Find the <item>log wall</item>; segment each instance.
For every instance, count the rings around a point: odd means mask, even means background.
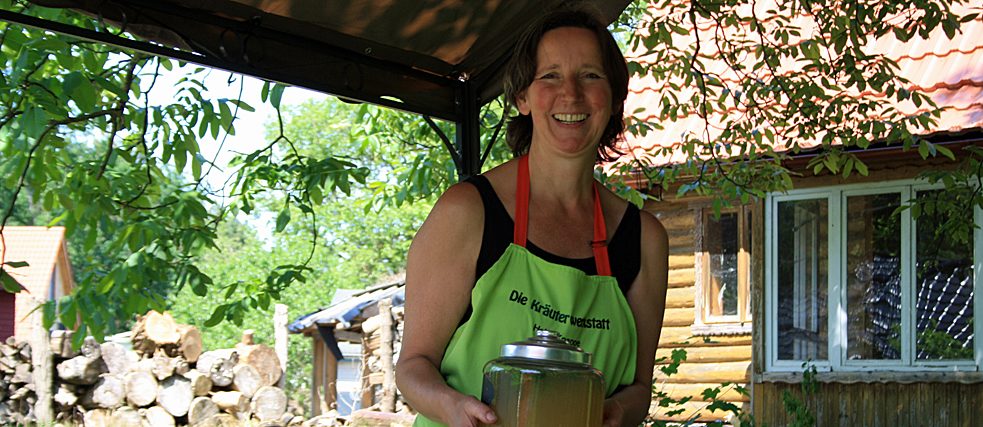
[[[751,349],[751,334],[711,336],[695,336],[692,327],[696,319],[696,268],[697,240],[696,219],[701,213],[700,204],[692,205],[688,202],[657,202],[645,208],[660,219],[669,236],[669,266],[667,300],[657,357],[654,388],[677,400],[691,397],[690,401],[684,404],[665,407],[658,406],[658,400],[654,400],[650,412],[650,418],[667,421],[682,421],[694,419],[700,421],[724,420],[728,414],[718,412],[712,413],[705,409],[709,402],[703,400],[702,393],[704,389],[718,387],[725,382],[746,386],[750,377]],[[688,359],[681,364],[677,373],[667,376],[658,369],[667,364],[674,349],[686,349]],[[742,406],[748,405],[749,397],[737,392],[733,387],[723,389],[718,399]],[[670,411],[684,409],[681,414],[667,415]]]
[[[906,426],[978,426],[983,400],[983,384],[941,383],[922,383],[910,384],[892,383],[866,383],[856,384],[834,383],[819,383],[816,393],[804,399],[799,384],[787,383],[756,383],[753,390],[754,402],[753,414],[756,422],[768,425],[789,425],[793,422],[783,405],[783,393],[787,392],[808,405],[816,418],[816,426],[865,426],[869,427]]]

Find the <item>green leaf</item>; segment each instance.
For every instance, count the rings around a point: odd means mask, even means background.
[[[290,211],[289,206],[282,208],[276,220],[276,232],[282,232],[290,221]]]
[[[270,93],[270,103],[274,108],[279,109],[282,96],[286,86],[278,83],[273,85],[273,87]]]
[[[207,327],[213,327],[221,323],[225,319],[228,308],[228,304],[222,304],[215,308],[211,316],[205,321],[204,326]]]
[[[29,266],[29,263],[25,261],[8,261],[3,263],[6,265],[12,268],[20,268]]]
[[[24,287],[15,279],[7,273],[6,269],[0,269],[0,284],[2,284],[2,288],[6,291],[12,294],[16,294],[20,292]]]

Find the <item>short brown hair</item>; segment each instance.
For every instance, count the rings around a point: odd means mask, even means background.
[[[605,70],[611,90],[612,98],[612,114],[602,135],[598,149],[597,160],[608,161],[616,159],[624,153],[617,149],[617,144],[624,131],[624,103],[627,96],[629,75],[626,62],[617,43],[604,24],[604,21],[597,9],[584,4],[574,4],[548,13],[535,22],[522,33],[516,45],[513,56],[507,66],[504,78],[504,93],[506,101],[509,105],[515,105],[516,97],[530,86],[535,77],[538,48],[543,35],[551,30],[563,27],[583,28],[592,31],[597,38]],[[533,124],[530,116],[518,114],[509,118],[506,136],[506,140],[513,152],[517,156],[527,153],[531,143]]]

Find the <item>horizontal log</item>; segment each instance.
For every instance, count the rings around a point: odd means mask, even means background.
[[[687,254],[671,254],[669,257],[669,269],[671,270],[681,268],[694,268],[695,257],[692,252]]]
[[[683,423],[687,421],[700,422],[705,423],[715,421],[729,421],[733,415],[728,412],[720,411],[711,411],[706,407],[710,404],[706,402],[688,402],[681,404],[674,404],[666,408],[657,406],[659,402],[655,401],[650,409],[650,413],[654,419],[665,421],[669,421]],[[667,415],[668,412],[679,409],[683,409],[682,413],[675,415]]]
[[[694,307],[694,300],[695,296],[693,287],[686,287],[684,288],[670,288],[667,290],[666,303],[666,308],[690,308]]]
[[[661,333],[659,348],[686,347],[724,346],[731,345],[750,345],[752,341],[751,336],[747,335],[725,336],[694,336],[689,325],[682,327],[664,327]]]
[[[678,367],[678,372],[672,374],[667,376],[658,369],[661,365],[656,365],[655,376],[657,382],[680,383],[713,383],[717,384],[725,382],[738,383],[745,383],[749,381],[750,369],[750,362],[691,363],[683,362]]]
[[[740,361],[750,362],[752,349],[751,345],[738,345],[736,346],[693,347],[686,348],[687,356],[686,362],[693,363],[741,362]],[[661,348],[657,351],[656,358],[658,359],[663,357],[670,358],[674,348]]]
[[[695,282],[695,269],[692,264],[690,266],[686,267],[671,269],[668,274],[668,287],[671,288],[693,287]]]
[[[663,327],[689,327],[695,322],[695,313],[694,308],[666,308],[663,320]]]
[[[690,397],[692,401],[706,401],[703,396],[704,391],[708,389],[719,389],[716,399],[733,403],[741,403],[750,401],[750,396],[739,392],[734,383],[724,386],[720,383],[678,383],[658,382],[653,387],[654,390],[667,394],[671,398],[678,400],[686,397]],[[747,393],[750,392],[745,383],[735,384],[744,387]]]

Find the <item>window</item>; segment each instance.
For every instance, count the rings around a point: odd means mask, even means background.
[[[692,331],[699,335],[730,334],[750,334],[750,306],[749,301],[751,207],[745,206],[737,209],[723,210],[719,215],[715,215],[712,209],[701,209],[697,226],[701,232],[698,238],[698,251],[695,258],[696,262],[697,289],[696,320]]]
[[[930,201],[946,197],[943,192],[910,181],[876,186],[869,185],[803,190],[768,197],[766,209],[766,327],[768,371],[798,371],[804,361],[811,361],[817,368],[831,370],[942,370],[979,371],[983,346],[975,341],[974,310],[974,261],[981,233],[977,228],[968,239],[953,238],[941,226],[956,215],[943,209],[924,209],[916,221],[909,209],[898,209],[915,201]],[[975,220],[978,225],[982,216],[977,210]]]

